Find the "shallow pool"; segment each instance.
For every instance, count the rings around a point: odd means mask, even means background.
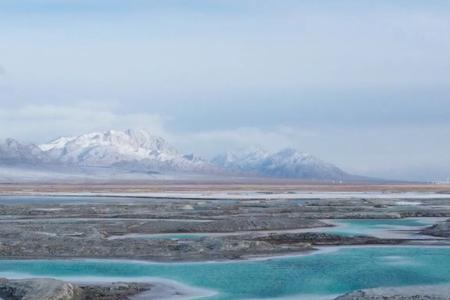
[[[196,287],[217,291],[217,295],[206,299],[265,299],[295,296],[295,299],[310,299],[314,296],[328,296],[340,294],[357,289],[377,287],[450,283],[450,248],[440,247],[355,247],[321,252],[311,255],[251,261],[205,263],[151,263],[131,261],[104,260],[0,260],[0,277],[34,277],[38,276],[76,279],[80,280],[98,278],[112,280],[142,280],[148,277],[156,277],[173,280]]]
[[[129,234],[114,236],[109,237],[110,240],[119,239],[135,238],[139,239],[158,240],[196,240],[201,239],[205,237],[208,237],[208,234],[196,233],[169,233],[167,234]]]
[[[442,218],[404,218],[402,219],[351,219],[329,220],[325,220],[325,222],[336,226],[335,227],[321,228],[315,228],[314,231],[319,231],[343,235],[349,236],[360,235],[368,235],[383,238],[415,238],[420,239],[432,237],[422,236],[417,233],[422,229],[436,223],[442,220]]]

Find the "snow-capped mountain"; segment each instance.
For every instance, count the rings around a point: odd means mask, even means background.
[[[285,149],[278,152],[272,153],[259,149],[253,149],[237,152],[232,152],[222,155],[216,157],[213,162],[229,171],[270,177],[291,178],[313,180],[342,180],[349,176],[343,171],[334,165],[325,162],[309,154],[300,152],[294,149]]]
[[[13,139],[9,138],[0,143],[0,165],[9,166],[38,166],[38,165],[51,163],[51,158],[43,151],[37,146],[33,144],[23,144]]]
[[[229,175],[273,177],[312,180],[338,180],[355,179],[336,166],[322,161],[314,156],[291,149],[287,149],[273,153],[258,149],[253,149],[221,155],[210,161],[203,159],[192,154],[186,155],[179,152],[162,138],[144,130],[111,130],[106,132],[91,133],[70,137],[61,137],[48,143],[37,146],[33,144],[22,144],[15,140],[9,139],[0,143],[0,167],[14,168],[22,170],[30,170],[62,174],[65,173],[94,176],[99,173],[106,178],[110,173],[118,178],[124,178],[130,174],[150,176],[177,176],[182,173],[186,175],[204,175],[225,176]]]
[[[212,161],[223,168],[233,172],[240,172],[244,173],[253,172],[258,169],[262,161],[266,160],[270,155],[270,153],[260,148],[248,148],[240,151],[230,152],[216,156]]]
[[[213,171],[214,166],[206,161],[192,156],[180,154],[177,150],[167,143],[163,138],[156,136],[145,130],[133,130],[129,129],[124,131],[111,130],[106,132],[91,133],[73,137],[62,137],[46,144],[39,145],[40,149],[46,153],[52,158],[66,164],[70,165],[96,167],[113,167],[135,171],[153,172],[168,171],[201,172]]]

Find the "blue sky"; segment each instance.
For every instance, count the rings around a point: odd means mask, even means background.
[[[274,150],[290,146],[312,153],[350,171],[367,175],[416,179],[444,179],[450,176],[450,40],[450,3],[446,1],[363,1],[252,1],[36,0],[11,1],[0,0],[0,137],[15,136],[25,141],[42,142],[58,136],[112,128],[144,127],[164,136],[184,151],[210,156],[214,153],[255,145]]]

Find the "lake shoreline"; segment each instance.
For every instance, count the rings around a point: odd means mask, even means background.
[[[262,264],[277,265],[282,263],[288,267],[293,261],[306,262],[312,259],[318,261],[331,255],[330,260],[343,255],[354,258],[354,253],[358,256],[364,253],[371,255],[377,253],[390,268],[396,266],[397,262],[403,264],[403,255],[408,255],[416,252],[426,258],[433,253],[447,256],[450,249],[449,247],[429,247],[425,248],[414,246],[384,246],[366,247],[350,246],[345,248],[337,247],[330,249],[326,247],[313,255],[273,257],[269,259],[234,262],[176,263],[163,263],[122,260],[50,260],[16,261],[12,264],[4,265],[5,260],[0,260],[0,269],[5,270],[12,266],[10,273],[0,272],[0,277],[10,277],[12,281],[26,281],[32,278],[39,281],[43,278],[53,278],[59,281],[80,286],[91,286],[90,291],[114,293],[115,291],[104,287],[109,285],[118,286],[129,286],[130,293],[143,288],[141,292],[135,294],[127,299],[133,300],[146,299],[166,299],[164,295],[171,296],[167,299],[195,299],[215,295],[220,292],[213,289],[184,283],[183,280],[177,281],[167,278],[162,273],[160,278],[133,275],[128,277],[116,271],[111,274],[107,273],[94,275],[88,275],[91,267],[87,268],[82,266],[94,266],[99,263],[99,270],[114,270],[119,266],[128,266],[138,270],[142,268],[156,268],[170,266],[179,266],[188,271],[192,266],[214,268],[216,264],[220,266],[238,264],[242,263],[249,266]],[[375,289],[358,289],[340,293],[336,296],[316,294],[313,298],[302,298],[302,294],[292,294],[293,299],[336,299],[343,300],[352,299],[356,295],[362,300],[378,299],[376,295],[383,295],[387,299],[416,299],[414,298],[397,298],[401,296],[416,297],[427,294],[436,295],[435,286],[450,286],[450,276],[445,284],[435,284],[431,285],[413,284],[390,285]],[[28,264],[35,265],[30,273],[14,273],[14,269],[22,270]],[[41,289],[48,290],[45,284],[54,285],[53,281],[45,281],[38,285]],[[68,275],[58,275],[60,270],[64,270],[73,263]],[[54,273],[48,273],[44,274],[39,271],[50,272],[52,265],[58,266]],[[149,291],[149,286],[159,288],[154,293],[158,292],[157,296]],[[38,264],[50,264],[44,269],[35,269]],[[6,284],[0,280],[0,289]],[[121,294],[129,288],[121,288]],[[76,270],[86,273],[72,273]],[[335,250],[344,250],[343,254]],[[445,287],[442,291],[449,291]],[[445,298],[431,298],[435,299],[447,299]],[[175,294],[178,298],[173,298]],[[172,274],[176,273],[175,269]]]
[[[444,223],[450,216],[450,197],[442,194],[436,197],[415,194],[387,195],[369,193],[362,195],[335,194],[330,193],[325,197],[307,193],[302,199],[298,194],[272,194],[260,193],[255,200],[253,192],[239,200],[240,195],[233,195],[229,200],[210,196],[196,198],[160,197],[148,198],[146,194],[138,198],[121,196],[116,197],[76,196],[0,196],[0,265],[8,266],[8,262],[37,264],[47,262],[51,264],[63,262],[70,264],[118,262],[130,267],[139,265],[143,268],[165,266],[172,268],[194,267],[217,268],[228,265],[240,268],[248,265],[284,264],[289,260],[313,261],[335,255],[345,255],[346,251],[390,251],[394,249],[407,252],[422,248],[434,251],[450,249],[450,241],[446,234]],[[222,274],[226,277],[235,270],[231,269]],[[204,286],[198,283],[191,286]],[[315,291],[308,291],[312,296]],[[267,291],[274,292],[276,288]]]

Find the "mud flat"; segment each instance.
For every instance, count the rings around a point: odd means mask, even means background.
[[[262,193],[270,198],[254,199],[234,197],[230,199],[204,198],[163,198],[142,196],[138,197],[54,196],[0,196],[0,258],[122,258],[161,261],[194,261],[222,259],[238,259],[250,256],[264,256],[311,251],[317,246],[332,245],[396,245],[414,242],[419,239],[421,244],[449,244],[442,228],[446,223],[440,222],[450,217],[450,197],[443,194],[425,197],[414,194],[415,200],[410,199],[411,194],[379,197],[379,194],[369,194],[362,198],[358,193],[344,197],[329,193],[316,198],[313,192],[309,198],[296,199],[291,192],[285,199],[279,192],[272,200],[273,194]],[[421,226],[402,229],[402,234],[392,234],[382,234],[389,231],[376,222],[372,225],[376,230],[366,230],[346,236],[328,229],[346,220],[400,220],[399,225],[411,218],[433,220]],[[196,238],[157,238],[165,234],[196,236]],[[432,225],[435,220],[438,225]]]
[[[353,292],[347,294],[336,298],[335,300],[413,300],[417,299],[430,300],[450,300],[450,285],[446,286],[419,286],[407,287],[385,288],[370,289],[364,290],[360,290]]]
[[[38,278],[9,280],[4,278],[0,278],[0,299],[9,300],[136,300],[143,299],[150,300],[167,299],[176,300],[197,298],[211,295],[211,292],[185,287],[179,284],[168,282],[114,282],[110,283],[106,282],[92,282],[88,283],[72,282],[65,281],[47,278]]]
[[[124,193],[100,194],[85,192],[80,195],[57,192],[35,195],[23,193],[0,196],[0,259],[7,261],[14,259],[34,260],[39,259],[128,259],[156,262],[171,262],[237,261],[278,256],[309,254],[322,247],[363,246],[381,245],[394,248],[405,245],[438,246],[449,245],[450,196],[444,192],[343,192],[326,192],[267,191],[220,191],[173,194],[149,192],[141,193],[127,189]],[[188,297],[176,287],[152,282],[129,282],[122,284],[81,284],[77,282],[41,279],[16,281],[6,279],[0,282],[0,297],[6,299],[106,299],[110,300],[129,299],[163,299],[163,295]],[[61,298],[46,295],[39,298],[25,298],[25,291],[33,290],[29,295],[39,295],[35,288],[48,291],[62,291],[67,294]],[[340,299],[378,299],[374,291],[359,291]]]
[[[65,193],[89,193],[93,194],[108,193],[116,193],[120,194],[131,193],[186,193],[200,193],[205,194],[218,193],[223,194],[224,192],[233,194],[255,192],[267,194],[301,192],[310,193],[324,192],[377,193],[450,193],[450,184],[390,183],[383,182],[378,184],[372,182],[346,183],[318,182],[293,180],[283,179],[279,180],[237,178],[225,180],[156,180],[134,181],[126,180],[120,181],[84,180],[58,183],[41,181],[34,183],[12,183],[8,182],[0,183],[0,193],[5,195],[18,194],[26,195]]]
[[[420,232],[423,234],[439,237],[448,238],[450,238],[450,219],[448,219],[442,222],[439,222],[434,225],[424,229]]]
[[[30,286],[29,279],[22,278],[54,278],[58,281],[42,281],[37,286],[44,292],[65,290],[76,291],[80,288],[85,291],[101,296],[107,293],[123,292],[127,298],[155,299],[144,297],[157,294],[160,300],[168,295],[187,297],[189,289],[195,295],[215,295],[211,299],[223,300],[266,299],[334,299],[342,295],[346,295],[343,299],[440,299],[435,297],[447,294],[450,281],[450,247],[389,246],[367,246],[331,247],[306,255],[268,257],[248,260],[172,263],[150,263],[145,261],[84,259],[68,260],[0,260],[0,276],[14,278],[6,281],[3,286],[10,288],[12,283],[21,290]],[[145,290],[133,296],[127,295],[140,289]],[[165,288],[161,290],[155,289],[160,282]],[[123,282],[111,286],[110,282]]]

